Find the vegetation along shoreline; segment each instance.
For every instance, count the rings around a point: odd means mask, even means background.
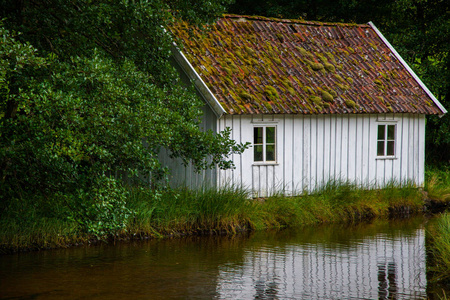
[[[32,197],[9,202],[0,221],[0,253],[4,254],[25,251],[68,247],[77,245],[118,240],[157,238],[201,234],[233,234],[240,231],[290,227],[297,227],[327,223],[349,223],[365,221],[375,218],[387,218],[406,217],[419,213],[437,213],[446,209],[450,198],[450,172],[434,170],[428,171],[424,191],[410,184],[389,184],[383,189],[364,189],[350,183],[334,181],[308,194],[296,197],[286,197],[280,194],[262,199],[251,200],[245,190],[232,187],[217,190],[204,188],[196,191],[186,189],[170,190],[157,195],[149,189],[137,188],[130,188],[127,193],[126,210],[129,215],[122,219],[119,227],[114,222],[117,218],[112,211],[108,223],[108,216],[103,216],[97,224],[92,213],[88,222],[70,213],[70,206],[65,198],[59,195],[52,199],[37,201]]]

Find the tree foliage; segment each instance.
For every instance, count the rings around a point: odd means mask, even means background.
[[[365,23],[372,21],[382,32],[400,54],[408,63],[448,111],[450,107],[450,1],[445,0],[321,0],[237,0],[230,8],[228,12],[251,15],[261,15],[269,17],[296,18],[320,21]],[[450,164],[450,115],[442,118],[431,116],[427,118],[427,163],[443,163]]]
[[[194,23],[204,23],[212,20],[223,10],[227,0],[205,1],[179,0],[175,1],[153,0],[144,1],[122,0],[38,0],[34,1],[0,0],[0,130],[0,192],[4,199],[33,194],[49,197],[57,194],[64,198],[68,206],[75,210],[85,207],[85,213],[71,215],[97,233],[103,231],[96,225],[105,223],[107,211],[122,220],[115,223],[120,224],[129,214],[120,209],[126,196],[122,186],[116,180],[118,174],[126,174],[136,179],[143,178],[142,174],[151,174],[154,183],[164,175],[164,166],[160,166],[157,155],[161,148],[169,149],[186,163],[191,162],[200,169],[216,165],[223,168],[232,167],[232,162],[227,158],[230,153],[242,151],[246,147],[231,140],[229,129],[217,134],[199,129],[202,103],[195,94],[193,88],[183,86],[170,61],[173,40],[166,28],[178,19],[184,19]],[[116,230],[115,224],[110,224],[104,228]]]

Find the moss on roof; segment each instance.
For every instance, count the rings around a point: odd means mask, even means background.
[[[388,112],[405,113],[438,113],[440,111],[370,26],[366,25],[312,22],[301,20],[290,20],[248,16],[226,15],[214,24],[200,29],[189,26],[185,23],[179,23],[170,29],[183,44],[183,52],[208,86],[213,89],[216,97],[229,114],[273,113],[298,113],[305,114],[328,113],[384,113]]]

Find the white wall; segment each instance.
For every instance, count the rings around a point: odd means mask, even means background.
[[[169,151],[162,149],[159,154],[159,160],[161,164],[169,169],[169,183],[171,187],[175,187],[184,186],[192,188],[197,188],[205,186],[215,186],[217,182],[217,170],[213,170],[209,169],[196,172],[194,167],[190,164],[186,166],[182,165],[182,160],[178,158],[176,159],[170,158]],[[200,126],[204,131],[209,130],[216,132],[217,118],[209,107],[205,105],[202,109],[203,111],[203,117]]]
[[[236,166],[234,170],[219,170],[217,176],[219,185],[233,183],[251,189],[254,197],[262,197],[279,192],[289,195],[298,194],[305,190],[311,190],[325,183],[331,179],[345,179],[368,186],[382,186],[392,180],[403,182],[410,180],[422,187],[424,180],[424,163],[425,119],[423,115],[404,114],[388,115],[349,114],[349,115],[242,115],[227,115],[218,120],[218,131],[228,127],[232,127],[232,138],[239,142],[253,142],[253,126],[273,124],[277,127],[277,163],[264,165],[253,163],[253,152],[251,148],[240,155],[232,155]],[[377,125],[384,121],[397,123],[396,155],[394,159],[376,159]]]

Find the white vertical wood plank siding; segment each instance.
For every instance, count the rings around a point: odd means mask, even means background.
[[[399,136],[399,144],[397,144],[397,153],[401,156],[399,157],[400,163],[400,179],[402,183],[408,181],[408,160],[406,159],[408,156],[408,141],[409,137],[408,128],[409,119],[404,115],[401,116],[401,121],[398,122],[398,129],[397,133]],[[400,146],[404,144],[406,146]]]
[[[325,162],[325,158],[327,153],[324,148],[325,128],[324,116],[322,115],[316,117],[316,144],[315,158],[316,164],[316,187],[324,185],[324,173],[326,167]]]
[[[400,161],[398,153],[398,149],[397,149],[395,149],[397,159],[393,160],[392,161],[392,176],[391,176],[394,181],[400,183],[401,185],[401,176]],[[398,118],[397,123],[397,129],[396,136],[397,140],[400,134],[400,126],[401,118]],[[396,147],[397,148],[398,148],[399,143],[397,142]]]
[[[355,178],[358,182],[362,183],[364,179],[362,174],[364,169],[363,165],[363,151],[364,143],[363,134],[364,128],[363,126],[364,118],[360,118],[356,117],[355,120],[356,126],[356,133],[355,135],[357,143],[355,143],[355,149],[356,153],[355,158]]]
[[[291,178],[290,177],[291,182],[290,184],[291,188],[289,192],[291,194],[295,194],[295,190],[296,191],[302,188],[303,178],[303,167],[302,162],[304,161],[296,158],[300,155],[303,158],[303,147],[304,143],[303,138],[303,125],[300,123],[304,120],[298,118],[295,116],[291,116],[292,120],[289,129],[289,135],[287,136],[292,136],[291,144],[286,144],[287,153],[289,153],[286,157],[292,158],[288,161],[285,161],[285,165],[290,168]],[[290,164],[293,167],[289,167]],[[282,142],[283,144],[286,142]]]
[[[242,164],[241,165],[242,172],[241,175],[241,181],[243,182],[242,187],[247,189],[254,190],[252,187],[254,185],[254,181],[253,174],[256,173],[252,169],[253,155],[253,148],[251,147],[245,151],[241,156],[240,154]],[[253,143],[253,127],[251,123],[251,116],[239,116],[240,121],[241,141],[243,143],[248,142]]]
[[[297,167],[290,167],[288,162],[297,163],[294,156],[295,151],[290,151],[287,149],[293,149],[294,147],[294,117],[291,115],[285,115],[283,118],[283,125],[284,129],[283,132],[279,132],[278,134],[280,137],[280,141],[284,141],[283,147],[278,146],[278,152],[282,153],[282,157],[277,161],[282,164],[283,174],[284,187],[283,189],[285,194],[289,195],[294,188],[293,183],[293,178],[299,174],[301,175],[301,170],[297,169]]]
[[[259,174],[258,190],[258,194],[263,197],[267,196],[268,195],[267,190],[268,189],[267,182],[267,173],[270,166],[257,166],[257,167]]]
[[[426,123],[425,116],[423,115],[419,115],[419,126],[418,145],[419,143],[418,150],[418,160],[419,172],[416,184],[421,187],[425,186],[424,185],[425,175],[425,129]]]
[[[414,127],[415,123],[414,116],[411,116],[408,120],[408,125],[409,129],[408,134],[408,146],[407,144],[408,150],[408,157],[414,157],[414,131]],[[414,170],[415,164],[413,159],[409,159],[411,160],[408,160],[408,178],[414,181],[415,177],[414,174]]]
[[[316,188],[317,184],[317,137],[318,127],[317,125],[318,119],[316,116],[315,118],[311,118],[310,135],[310,168],[310,189],[312,189]]]
[[[358,147],[358,142],[361,142],[357,138],[357,115],[349,115],[348,118],[349,122],[348,129],[348,149],[347,154],[348,152],[347,173],[347,178],[351,181],[357,180],[356,173],[356,155]]]
[[[362,157],[362,163],[361,170],[362,168],[361,178],[362,182],[361,180],[362,185],[367,186],[370,184],[370,166],[369,162],[370,152],[370,139],[371,135],[370,124],[370,116],[369,116],[365,118],[361,118],[362,120],[362,141],[361,145]]]
[[[274,193],[283,193],[287,195],[299,194],[304,190],[310,191],[332,179],[348,180],[366,187],[381,187],[391,181],[399,181],[409,180],[413,181],[418,185],[423,185],[424,171],[424,161],[425,117],[411,114],[399,115],[360,115],[331,115],[309,116],[298,115],[272,116],[235,116],[240,122],[233,121],[233,128],[241,131],[240,137],[242,142],[252,142],[253,127],[261,123],[252,123],[252,118],[267,125],[264,121],[271,120],[277,127],[277,164],[259,165],[253,165],[253,148],[248,149],[240,158],[242,173],[234,179],[237,184],[241,182],[251,182],[246,186],[251,187],[254,196],[265,197]],[[388,121],[397,123],[396,157],[392,159],[377,159],[376,154],[378,125],[384,121]],[[242,177],[241,181],[236,182],[238,177]],[[237,122],[241,127],[236,128]]]
[[[348,176],[348,160],[349,154],[347,149],[349,148],[348,139],[349,124],[349,120],[348,115],[344,115],[342,116],[341,129],[341,140],[342,138],[341,147],[341,158],[340,156],[341,162],[340,175],[342,180],[346,180],[349,179]]]
[[[300,139],[302,143],[302,151],[303,155],[300,159],[302,162],[302,176],[300,180],[299,189],[296,189],[292,192],[297,193],[301,193],[305,190],[309,190],[312,185],[310,180],[311,176],[310,168],[311,162],[311,134],[310,136],[311,128],[311,122],[312,116],[306,116],[301,118],[301,122],[298,122],[301,129],[301,133],[302,139]],[[297,185],[294,181],[294,187],[297,188]],[[295,154],[292,156],[295,157]]]
[[[329,175],[327,175],[331,178],[335,178],[335,165],[336,145],[335,126],[336,116],[330,116],[329,121],[329,146],[330,152],[328,156],[329,171]]]
[[[343,119],[342,117],[335,116],[336,121],[335,124],[335,132],[334,132],[336,140],[336,146],[335,163],[336,167],[335,168],[335,179],[340,179],[342,175],[342,169],[341,171],[342,163],[342,153],[343,137],[342,133]]]
[[[323,136],[323,142],[322,146],[323,152],[323,170],[321,182],[323,183],[327,181],[328,178],[331,178],[335,176],[330,176],[331,172],[332,169],[330,165],[332,149],[330,140],[332,136],[331,131],[331,126],[332,116],[328,117],[325,117],[323,121],[324,125]]]
[[[265,197],[274,193],[283,193],[287,195],[296,195],[306,190],[310,191],[332,179],[348,180],[366,187],[381,187],[392,180],[403,182],[410,180],[422,187],[424,180],[424,169],[425,117],[421,115],[406,114],[390,115],[360,114],[362,115],[324,115],[318,116],[290,115],[258,116],[244,115],[224,116],[218,120],[210,117],[207,122],[215,122],[216,131],[220,131],[227,127],[232,127],[232,138],[239,142],[253,142],[253,127],[260,125],[272,125],[277,127],[277,164],[253,164],[253,148],[251,147],[241,155],[232,155],[236,168],[232,170],[211,170],[196,174],[191,166],[183,167],[180,160],[172,160],[163,155],[161,162],[172,170],[171,186],[183,183],[191,187],[200,186],[206,181],[215,182],[220,186],[231,184],[249,189],[253,197]],[[394,159],[377,159],[376,153],[378,125],[384,121],[395,122],[397,126],[396,141],[396,154]]]

